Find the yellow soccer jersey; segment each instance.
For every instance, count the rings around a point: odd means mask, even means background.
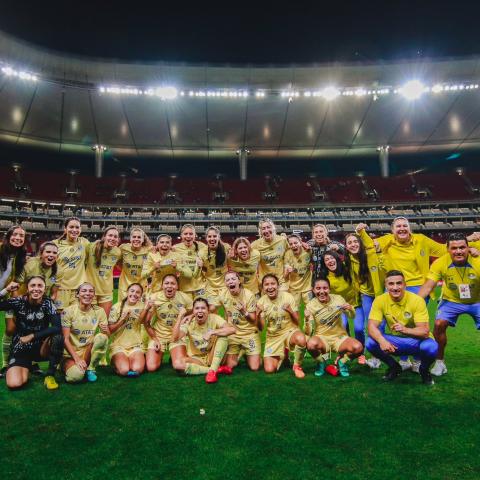
[[[236,272],[240,275],[242,285],[256,295],[259,291],[259,280],[257,275],[259,264],[261,259],[260,252],[253,248],[250,253],[250,258],[244,261],[239,258],[237,259],[228,258],[228,268]]]
[[[193,307],[193,303],[190,296],[178,291],[172,299],[166,297],[163,291],[155,293],[150,297],[150,301],[154,302],[155,306],[155,313],[151,320],[151,326],[155,331],[159,338],[170,341],[173,329],[178,317],[179,311],[183,308],[188,311],[191,311]]]
[[[363,294],[371,296],[375,296],[375,293],[373,285],[370,274],[368,276],[366,283],[361,283],[360,276],[360,264],[358,260],[354,255],[350,255],[351,265],[352,267],[351,272],[353,283],[359,286],[359,290],[361,294]]]
[[[70,341],[75,349],[78,350],[90,345],[94,340],[94,336],[99,325],[107,325],[108,321],[105,312],[102,308],[95,305],[85,312],[81,310],[78,304],[75,304],[68,307],[62,312],[61,322],[63,328],[70,328]]]
[[[437,282],[443,279],[442,294],[442,299],[456,303],[467,304],[476,303],[480,301],[480,258],[475,258],[468,255],[466,264],[463,266],[455,266],[449,253],[433,261],[427,278]],[[468,285],[468,289],[461,295],[467,298],[461,298],[460,291],[462,289],[461,285]]]
[[[239,311],[240,304],[243,304],[249,313],[255,313],[256,309],[256,299],[254,293],[242,287],[238,296],[233,296],[227,288],[221,291],[219,302],[224,308],[226,318],[228,322],[235,326],[237,330],[236,335],[239,336],[248,336],[258,332],[257,326],[245,318],[245,316]]]
[[[280,283],[284,283],[284,257],[285,253],[289,248],[288,242],[286,238],[279,235],[275,235],[274,239],[268,243],[262,238],[256,240],[252,243],[252,247],[260,251],[261,259],[259,266],[259,281],[261,282],[264,275],[268,273],[276,275]]]
[[[115,332],[111,335],[111,348],[128,350],[135,347],[142,348],[142,326],[139,320],[140,319],[140,315],[144,308],[144,304],[140,301],[135,305],[129,305],[126,301],[123,308],[123,312],[129,312],[126,322]],[[121,318],[121,302],[117,302],[112,308],[108,320],[109,324],[114,324]]]
[[[343,310],[339,307],[347,303],[342,296],[334,294],[330,294],[330,301],[326,303],[322,303],[316,298],[312,299],[306,306],[305,310],[309,313],[312,324],[311,332],[313,336],[346,336],[347,333],[343,325],[343,321],[342,316]]]
[[[272,301],[266,294],[260,298],[257,304],[262,310],[261,314],[266,326],[268,336],[276,336],[284,334],[293,328],[298,328],[292,321],[290,314],[283,309],[284,305],[288,304],[294,312],[298,310],[298,309],[293,296],[287,292],[280,291],[276,299]]]
[[[375,298],[370,312],[369,319],[379,323],[385,318],[388,327],[392,335],[405,336],[399,332],[392,331],[391,328],[394,323],[399,323],[409,328],[414,328],[416,324],[429,322],[429,317],[425,301],[419,296],[406,290],[403,299],[398,302],[393,301],[389,294],[385,293]]]
[[[119,281],[119,297],[121,291],[123,296],[125,295],[128,288],[132,283],[139,283],[145,287],[145,281],[142,281],[142,272],[143,266],[147,258],[149,251],[149,247],[141,247],[137,250],[133,250],[130,243],[121,244],[120,248],[122,256],[122,269]]]
[[[46,295],[50,297],[52,292],[52,288],[58,286],[58,282],[59,280],[57,275],[53,275],[51,267],[47,267],[43,266],[40,257],[34,257],[29,259],[25,265],[24,269],[21,273],[17,280],[21,285],[21,292],[26,293],[26,283],[28,279],[34,276],[41,276],[45,279],[46,287]]]
[[[121,256],[121,250],[117,246],[110,249],[104,248],[102,254],[100,265],[98,268],[96,265],[95,251],[96,243],[95,241],[89,245],[88,251],[86,273],[88,283],[89,281],[94,286],[96,295],[111,295],[113,290],[113,268],[119,260]]]
[[[351,284],[341,276],[337,276],[332,272],[328,272],[328,279],[330,283],[330,291],[332,294],[339,295],[345,299],[345,302],[355,307],[360,306],[360,298],[359,294],[358,285],[353,280]]]
[[[146,279],[150,277],[152,279],[151,288],[151,292],[155,293],[161,290],[163,278],[167,275],[172,275],[176,276],[178,268],[181,263],[177,257],[176,253],[172,252],[167,253],[167,255],[162,255],[158,252],[150,252],[144,265],[141,278]],[[155,267],[155,263],[160,263],[160,268],[156,269]]]
[[[224,276],[227,271],[227,257],[230,247],[228,244],[224,243],[225,251],[225,260],[223,266],[216,267],[216,252],[208,249],[202,253],[200,257],[203,262],[202,270],[206,281],[206,288],[214,291],[222,289],[224,286]]]
[[[193,292],[205,288],[205,281],[202,274],[202,270],[198,268],[196,261],[197,259],[202,257],[207,249],[206,245],[200,242],[196,242],[197,246],[197,250],[194,243],[191,247],[187,247],[185,244],[181,243],[175,245],[175,253],[180,260],[182,271],[180,278],[180,290],[183,292]],[[182,269],[188,269],[191,276],[189,277],[185,275],[185,271]]]
[[[312,274],[310,267],[311,253],[303,249],[297,257],[292,250],[287,250],[285,254],[284,260],[285,266],[289,265],[295,269],[289,274],[289,291],[294,292],[307,292],[311,290]]]
[[[74,290],[86,280],[85,264],[87,256],[88,247],[90,243],[87,239],[80,237],[74,242],[70,242],[64,239],[54,241],[58,248],[58,258],[57,262],[58,268],[59,287],[66,290]]]
[[[221,328],[226,325],[227,322],[219,316],[211,313],[208,316],[207,320],[204,325],[199,325],[195,319],[192,319],[187,325],[183,325],[180,329],[185,334],[185,338],[187,342],[187,352],[188,356],[200,356],[202,357],[207,355],[212,347],[212,338],[207,341],[202,337],[209,331]]]

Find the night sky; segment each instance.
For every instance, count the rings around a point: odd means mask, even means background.
[[[280,7],[280,2],[224,2],[217,7],[211,2],[198,2],[198,6],[190,7],[184,2],[131,2],[125,7],[109,0],[94,2],[39,2],[1,1],[0,29],[37,45],[74,54],[132,60],[246,64],[279,64],[354,61],[371,61],[469,55],[480,53],[480,38],[478,24],[480,9],[475,2],[386,1],[380,2],[319,1],[313,2],[293,2],[287,7]]]

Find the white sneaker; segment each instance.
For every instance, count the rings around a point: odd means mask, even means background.
[[[413,360],[412,362],[411,371],[414,373],[419,373],[419,370],[421,365],[421,361],[417,360]]]
[[[377,369],[380,368],[381,364],[381,362],[378,358],[374,357],[372,357],[366,361],[366,363],[369,367],[373,369]]]
[[[410,360],[411,359],[406,359],[408,360],[400,360],[399,363],[402,369],[402,371],[404,371],[408,370],[412,368],[412,364]]]
[[[436,360],[431,370],[430,371],[431,374],[436,376],[440,376],[447,373],[448,371],[445,364],[443,360]]]

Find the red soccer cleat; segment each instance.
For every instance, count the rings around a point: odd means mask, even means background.
[[[206,383],[214,383],[218,382],[217,372],[213,370],[209,370],[205,378]]]
[[[339,373],[338,369],[336,365],[330,364],[325,369],[325,371],[329,374],[333,376],[338,376],[339,374]]]
[[[216,372],[218,374],[230,375],[233,373],[233,369],[231,367],[224,365],[218,368]]]

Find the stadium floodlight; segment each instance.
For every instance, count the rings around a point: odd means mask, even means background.
[[[399,93],[400,93],[408,100],[414,100],[419,99],[426,89],[425,85],[421,81],[417,80],[411,80],[406,83],[399,89]]]
[[[38,81],[38,77],[35,75],[28,72],[15,70],[11,67],[7,66],[3,66],[1,70],[7,77],[15,77],[19,78],[23,80],[31,81],[35,82]]]
[[[155,93],[158,96],[163,100],[172,100],[178,97],[178,91],[175,87],[171,86],[162,86],[164,87],[160,87],[156,88]]]
[[[440,84],[435,84],[431,89],[432,92],[435,93],[439,93],[444,90],[444,87]]]
[[[340,95],[340,91],[335,87],[334,86],[330,86],[321,90],[320,94],[325,100],[330,101],[334,100],[336,98]]]

